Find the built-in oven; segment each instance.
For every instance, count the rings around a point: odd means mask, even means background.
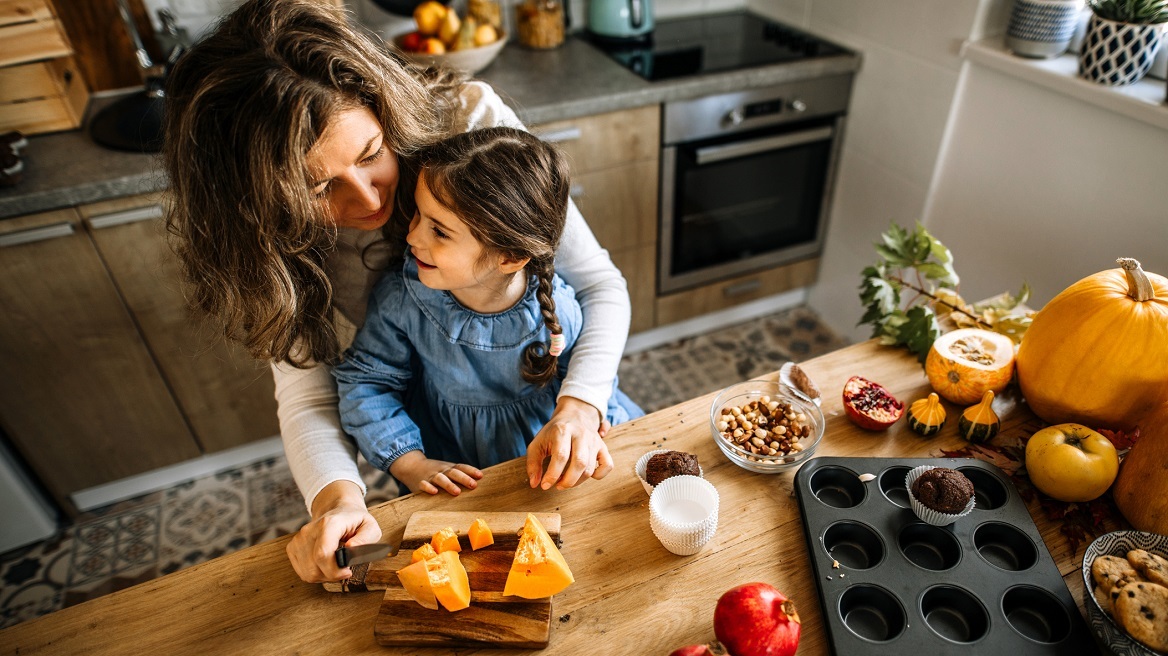
[[[851,73],[793,81],[776,86],[667,103],[663,109],[660,205],[659,293],[666,294],[815,256],[822,250],[852,80]]]

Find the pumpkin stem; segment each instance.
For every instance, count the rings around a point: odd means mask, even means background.
[[[1128,294],[1138,302],[1144,302],[1155,299],[1155,292],[1150,279],[1142,269],[1140,264],[1137,260],[1130,258],[1118,258],[1117,262],[1124,271],[1126,275],[1129,287]]]

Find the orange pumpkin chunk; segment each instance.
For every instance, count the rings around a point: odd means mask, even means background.
[[[411,558],[411,563],[414,563],[431,558],[435,557],[439,554],[430,543],[425,543],[413,551]]]
[[[529,513],[524,526],[519,534],[520,539],[505,586],[504,595],[513,595],[529,599],[537,599],[551,596],[561,591],[574,582],[573,575],[559,550],[544,528],[534,516]]]
[[[447,527],[435,533],[432,537],[431,545],[438,554],[447,551],[461,552],[461,548],[458,540],[458,536],[453,528]]]
[[[493,534],[486,522],[481,518],[475,520],[469,528],[468,536],[473,551],[494,544]]]
[[[410,565],[397,572],[398,577],[408,594],[426,608],[437,610],[439,603],[449,611],[453,612],[469,607],[470,601],[469,579],[456,551],[445,551],[432,558],[421,560]]]

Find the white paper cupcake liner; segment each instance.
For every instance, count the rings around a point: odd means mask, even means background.
[[[929,508],[917,500],[912,491],[913,484],[917,478],[927,471],[937,467],[929,465],[921,465],[908,472],[905,482],[913,512],[923,521],[934,526],[946,526],[953,523],[958,519],[966,516],[971,513],[975,506],[975,497],[972,496],[962,512],[955,514],[945,513]]]
[[[671,449],[658,449],[647,452],[639,458],[634,468],[634,472],[647,494],[652,494],[654,487],[647,480],[647,463],[654,455],[671,451]],[[699,476],[704,477],[704,471],[699,463]]]
[[[716,488],[703,478],[690,475],[680,475],[667,479],[655,487],[650,496],[650,528],[666,549],[678,555],[691,555],[697,553],[713,536],[716,531],[718,520],[719,497]]]

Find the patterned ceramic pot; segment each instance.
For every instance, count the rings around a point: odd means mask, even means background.
[[[1035,58],[1056,57],[1066,52],[1074,34],[1079,14],[1083,6],[1081,0],[1015,0],[1007,31],[1006,44],[1016,55]]]
[[[1090,625],[1099,643],[1115,656],[1157,656],[1155,652],[1133,639],[1102,609],[1092,593],[1094,585],[1090,566],[1097,556],[1104,555],[1123,557],[1132,549],[1142,549],[1168,558],[1168,536],[1133,530],[1123,530],[1105,534],[1094,540],[1085,550],[1082,569],[1083,599]]]
[[[1163,25],[1133,24],[1115,22],[1092,15],[1089,20],[1087,31],[1079,57],[1079,75],[1087,79],[1106,85],[1116,86],[1130,84],[1138,81],[1148,73],[1160,47]]]

